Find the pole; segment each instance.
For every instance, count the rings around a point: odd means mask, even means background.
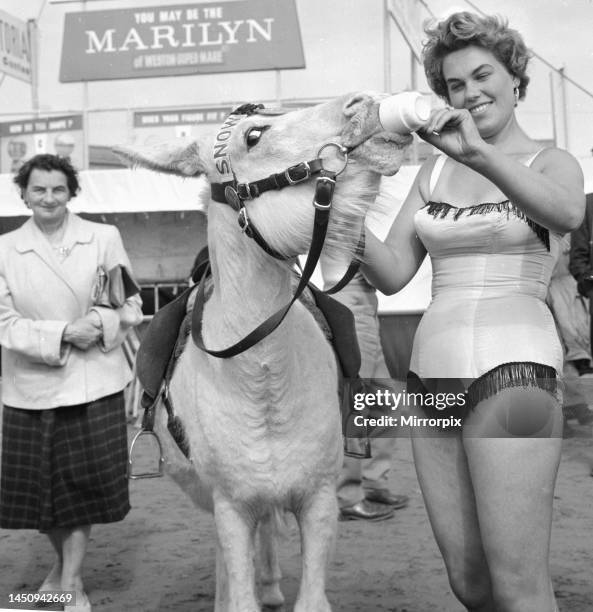
[[[558,139],[556,119],[555,95],[553,78],[554,80],[554,74],[551,70],[549,74],[550,90],[551,110],[552,120],[553,136],[553,140],[554,146],[558,146]]]
[[[281,102],[282,98],[282,91],[281,70],[276,68],[275,73],[275,91],[276,103],[279,107],[283,104]]]
[[[562,115],[564,134],[564,148],[568,151],[570,148],[569,130],[568,123],[567,102],[567,98],[565,78],[564,73],[565,69],[564,66],[559,69],[559,73],[561,78],[561,95],[562,111]]]
[[[27,22],[27,32],[29,40],[30,54],[31,78],[31,101],[33,113],[37,116],[39,115],[39,56],[38,33],[38,28],[37,21],[33,19],[29,19]]]
[[[82,165],[83,169],[89,169],[90,164],[89,155],[89,119],[88,115],[89,99],[88,81],[83,81],[82,104]],[[87,0],[82,0],[82,10],[86,12],[87,6]]]
[[[410,72],[411,88],[413,91],[417,90],[417,63],[416,58],[414,52],[410,49]],[[419,155],[419,140],[417,135],[414,135],[412,146],[412,161],[411,159],[413,165],[418,165]]]
[[[410,45],[410,85],[412,90],[415,91],[418,89],[418,62],[415,52]],[[419,140],[415,134],[412,146],[412,163],[417,166],[419,162]],[[416,18],[417,8],[417,4],[414,3],[413,14]],[[416,0],[413,1],[416,3]]]
[[[383,88],[386,93],[391,93],[391,49],[390,28],[390,24],[388,8],[388,0],[384,0],[383,5],[383,53],[384,61],[383,59],[384,71],[384,86]]]
[[[89,169],[90,164],[89,153],[89,138],[88,134],[89,128],[88,105],[88,84],[85,80],[83,84],[82,125],[82,163],[83,169]]]

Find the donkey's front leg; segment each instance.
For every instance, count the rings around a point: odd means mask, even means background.
[[[335,486],[333,482],[323,486],[306,499],[297,514],[297,518],[300,528],[302,548],[302,577],[294,612],[332,612],[325,591],[326,571],[333,552],[337,527],[338,509]]]
[[[214,516],[218,538],[227,575],[228,583],[228,595],[229,599],[228,612],[260,612],[255,593],[254,549],[255,521],[248,511],[242,512],[228,500],[219,496],[214,497]]]
[[[229,598],[228,575],[220,543],[217,536],[216,549],[216,584],[214,612],[229,612]]]
[[[260,566],[261,598],[262,604],[266,609],[281,609],[285,600],[280,588],[281,570],[279,561],[278,540],[279,532],[280,510],[273,508],[262,518],[258,526],[259,538]]]

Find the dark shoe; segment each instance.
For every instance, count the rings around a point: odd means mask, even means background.
[[[398,495],[394,494],[387,489],[371,489],[366,491],[365,498],[369,501],[378,503],[383,505],[387,505],[391,507],[395,510],[403,508],[408,505],[409,498],[404,495]]]
[[[587,359],[578,359],[576,360],[572,360],[571,362],[577,371],[580,376],[591,374],[593,374],[593,367],[591,367],[591,362]]]
[[[379,521],[391,518],[394,514],[394,510],[392,507],[371,502],[365,499],[355,504],[341,508],[339,519],[340,521],[355,520]]]

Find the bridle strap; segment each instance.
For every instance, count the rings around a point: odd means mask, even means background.
[[[323,169],[323,163],[321,159],[317,159],[293,165],[282,172],[272,174],[265,178],[247,183],[238,183],[235,181],[228,181],[221,183],[211,183],[211,196],[214,201],[221,203],[228,203],[225,192],[227,187],[231,187],[235,189],[240,200],[251,200],[270,190],[278,190],[288,186],[294,185],[307,180],[312,176],[320,173]]]
[[[248,219],[246,207],[241,203],[238,220],[239,225],[246,235],[254,240],[259,247],[269,255],[279,260],[285,260],[286,256],[282,254],[269,245],[265,239],[257,229],[255,225]]]
[[[316,187],[313,203],[315,210],[313,235],[311,245],[299,283],[292,298],[289,303],[277,311],[238,342],[231,346],[220,350],[210,350],[204,344],[202,333],[202,325],[205,291],[205,273],[198,287],[192,321],[192,336],[195,343],[201,350],[215,357],[222,358],[227,358],[235,356],[254,346],[278,327],[284,319],[292,305],[300,296],[306,287],[314,271],[322,251],[327,229],[335,184],[335,173],[323,170],[320,177],[316,178]]]
[[[245,204],[245,200],[251,200],[270,190],[277,190],[309,180],[313,175],[320,174],[323,170],[323,163],[321,158],[297,164],[288,168],[283,172],[273,174],[263,179],[247,183],[239,183],[235,180],[211,184],[211,196],[213,200],[230,206],[239,213],[238,220],[239,225],[246,235],[251,238],[269,255],[280,260],[286,260],[285,256],[270,246],[249,218]]]
[[[360,261],[364,253],[365,245],[365,235],[364,224],[355,250],[355,258],[350,263],[342,278],[332,287],[322,292],[331,295],[332,295],[342,290],[353,278],[360,268]]]

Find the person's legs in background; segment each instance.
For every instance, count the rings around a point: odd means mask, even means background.
[[[392,427],[378,428],[372,434],[372,457],[361,461],[362,490],[363,488],[365,500],[391,506],[394,510],[405,507],[408,501],[408,496],[392,493],[388,487],[388,476],[392,465],[396,439]],[[376,381],[379,387],[388,389],[393,393],[403,392],[405,383],[392,380],[389,373],[381,346],[379,324],[377,314],[376,295],[373,295],[374,323],[376,331],[376,341],[373,346],[368,345],[369,353],[369,358],[374,365],[368,377]],[[362,374],[367,374],[362,367]]]
[[[590,351],[593,352],[593,291],[588,293],[589,315],[589,325]],[[593,463],[591,466],[590,476],[593,476]]]
[[[571,437],[575,435],[575,431],[568,422],[575,420],[581,425],[590,425],[593,421],[593,412],[589,407],[593,402],[593,394],[585,393],[589,378],[593,382],[591,362],[590,327],[590,311],[586,299],[578,293],[577,282],[568,271],[568,248],[564,247],[556,263],[548,291],[547,301],[555,321],[564,352],[564,368],[563,377],[564,383],[563,396],[564,432],[562,437]]]
[[[389,490],[388,483],[388,474],[392,464],[395,439],[394,437],[380,437],[372,438],[372,457],[368,459],[362,460],[362,484],[365,500],[390,506],[395,510],[406,506],[408,501],[408,497],[400,494],[395,494]]]
[[[409,498],[404,495],[397,495],[391,492],[388,487],[388,476],[392,461],[395,438],[391,437],[373,437],[371,444],[373,457],[366,459],[345,456],[343,465],[338,481],[337,492],[341,520],[354,520],[358,519],[375,520],[383,520],[392,517],[395,510],[406,506]]]
[[[382,435],[394,432],[377,432],[372,435],[371,448],[372,456],[366,460],[353,457],[345,457],[343,467],[338,482],[338,498],[341,520],[383,520],[393,516],[394,510],[406,506],[408,499],[405,495],[394,495],[388,488],[388,475],[392,464],[395,440],[394,436]],[[361,364],[360,377],[382,381],[387,385],[393,386],[384,358],[380,340],[376,293],[361,276],[357,276],[349,285],[334,297],[350,308],[354,315],[358,340],[361,354]]]

